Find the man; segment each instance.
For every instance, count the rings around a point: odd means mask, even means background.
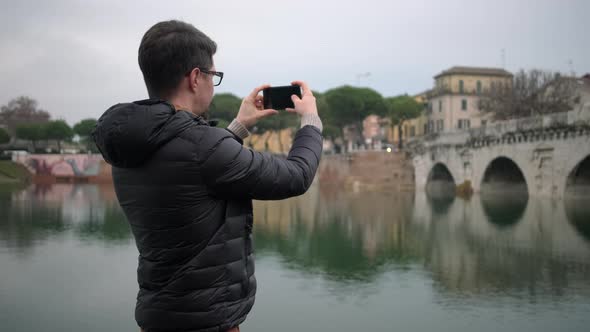
[[[318,166],[322,148],[321,125],[312,91],[301,80],[293,83],[302,87],[302,97],[292,96],[295,108],[287,110],[302,116],[302,126],[296,134],[287,159],[252,151],[241,144],[249,130],[259,119],[276,114],[276,110],[262,109],[260,92],[268,85],[259,86],[243,100],[235,120],[225,129],[212,127],[203,117],[212,99],[214,86],[220,84],[224,74],[217,72],[213,61],[216,45],[211,39],[191,25],[177,20],[157,23],[145,33],[139,48],[139,64],[151,99],[115,105],[102,115],[92,135],[105,160],[113,166],[113,178],[119,202],[130,224],[139,251],[138,276],[139,289],[135,314],[139,326],[146,332],[175,331],[236,331],[254,304],[256,285],[252,252],[252,199],[280,199],[303,194],[311,184]]]

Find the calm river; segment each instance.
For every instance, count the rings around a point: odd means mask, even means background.
[[[431,199],[422,194],[374,193],[368,194],[348,193],[315,185],[306,195],[290,200],[274,202],[255,202],[255,242],[259,291],[254,309],[242,327],[243,331],[580,331],[587,331],[590,324],[590,204],[586,201],[557,201],[523,198],[473,197],[467,201],[460,199]],[[0,187],[0,331],[85,331],[137,331],[133,316],[137,288],[136,277],[137,250],[112,188],[92,185],[55,185],[24,188]]]

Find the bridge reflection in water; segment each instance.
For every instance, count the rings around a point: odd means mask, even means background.
[[[287,266],[342,282],[371,282],[387,269],[421,265],[432,273],[440,291],[484,295],[504,294],[521,297],[520,291],[533,290],[536,295],[566,294],[574,283],[576,290],[590,296],[590,261],[589,206],[563,204],[563,202],[518,195],[481,194],[466,200],[447,195],[372,193],[355,194],[316,188],[315,192],[303,197],[280,202],[255,202],[255,243],[259,255],[278,255]]]

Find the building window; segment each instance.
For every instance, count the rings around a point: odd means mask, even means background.
[[[410,129],[410,137],[414,137],[415,135],[415,126],[411,126]]]
[[[477,94],[481,94],[482,92],[482,85],[481,81],[477,81]]]
[[[423,133],[426,134],[428,134],[428,125],[426,124],[424,124],[424,129]]]
[[[459,82],[459,93],[464,93],[464,82],[465,81],[461,80]]]
[[[444,129],[444,120],[442,119],[440,119],[436,121],[436,131],[439,132],[443,131]]]
[[[442,112],[442,106],[443,108],[442,104],[442,100],[439,100],[439,106],[438,104],[439,108],[439,112]]]
[[[481,126],[486,126],[487,124],[487,120],[482,120],[481,122]]]
[[[469,129],[470,127],[470,120],[468,119],[459,119],[458,122],[458,129]]]
[[[467,101],[466,99],[462,99],[461,102],[461,110],[466,111],[467,109]]]
[[[431,114],[432,110],[432,104],[430,101],[428,104],[427,110],[428,108],[428,112],[430,112]]]

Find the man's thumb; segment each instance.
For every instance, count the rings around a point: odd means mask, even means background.
[[[294,94],[295,95],[291,95],[291,98],[294,104],[301,100],[298,96]]]

